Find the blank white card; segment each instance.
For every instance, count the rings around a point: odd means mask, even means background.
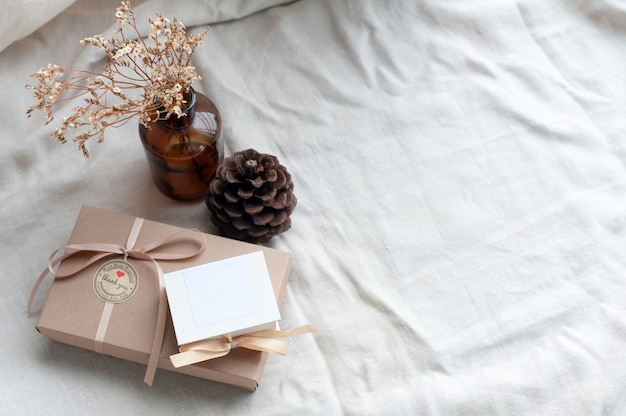
[[[164,274],[165,285],[178,344],[182,345],[204,339],[215,338],[228,333],[234,336],[263,329],[274,329],[280,317],[265,259],[262,251],[259,251]]]

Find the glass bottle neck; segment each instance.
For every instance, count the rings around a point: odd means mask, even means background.
[[[186,115],[181,117],[175,114],[170,115],[168,119],[160,121],[165,125],[170,128],[183,128],[189,126],[192,122],[195,115],[196,94],[193,88],[191,86],[188,92],[183,95],[187,104],[182,110]]]

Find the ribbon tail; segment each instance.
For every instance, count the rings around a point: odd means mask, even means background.
[[[239,346],[247,349],[277,354],[284,356],[288,353],[289,346],[288,342],[276,339],[248,336],[244,336],[238,337],[237,340]]]
[[[157,320],[154,335],[153,342],[150,353],[144,381],[147,385],[152,386],[154,379],[160,356],[165,330],[167,307],[167,299],[163,279],[163,273],[161,268],[155,260],[154,262],[156,269],[157,267],[159,282],[159,304],[157,316]]]
[[[198,363],[204,361],[209,360],[227,355],[230,351],[230,347],[226,349],[221,351],[195,350],[191,350],[178,353],[170,356],[170,360],[175,369],[177,368]]]
[[[63,256],[54,260],[53,260],[56,255],[61,249],[57,249],[51,254],[49,258],[48,265],[42,272],[35,283],[31,291],[28,302],[27,309],[28,313],[30,314],[32,310],[32,305],[37,292],[38,292],[40,286],[43,282],[45,278],[49,273],[56,274],[54,267],[62,261],[66,256]]]
[[[289,346],[288,342],[277,339],[309,333],[316,332],[316,328],[310,324],[306,324],[285,330],[266,330],[254,332],[242,335],[236,339],[238,345],[245,348],[260,351],[278,354],[284,356],[288,353]]]

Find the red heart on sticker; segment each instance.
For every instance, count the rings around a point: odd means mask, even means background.
[[[123,271],[119,270],[115,273],[117,273],[117,277],[120,278],[124,276],[126,274]]]

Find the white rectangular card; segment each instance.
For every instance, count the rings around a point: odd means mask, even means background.
[[[215,338],[228,333],[236,336],[257,330],[274,329],[280,317],[263,252],[259,251],[164,274],[167,295],[178,345],[185,344],[205,339]]]

